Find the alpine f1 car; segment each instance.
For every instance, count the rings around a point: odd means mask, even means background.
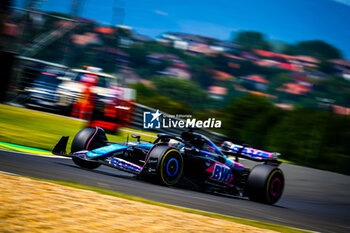
[[[248,198],[255,201],[272,204],[278,201],[282,194],[284,186],[284,175],[278,167],[281,163],[276,159],[279,154],[264,151],[226,141],[219,147],[205,136],[192,131],[184,132],[179,137],[165,134],[160,134],[154,142],[143,141],[138,135],[132,135],[135,141],[129,141],[118,143],[108,141],[104,129],[97,127],[90,127],[83,129],[77,133],[73,140],[70,154],[66,153],[68,137],[63,136],[52,150],[53,154],[71,157],[74,163],[82,168],[93,169],[104,165],[134,174],[143,179],[154,181],[167,186],[171,186],[176,184],[183,185],[197,190],[218,192]],[[239,158],[243,158],[256,161],[264,162],[250,169],[239,163]]]

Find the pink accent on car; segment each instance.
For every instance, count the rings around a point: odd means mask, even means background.
[[[237,168],[245,168],[245,166],[235,161],[233,161],[234,163],[234,167]]]
[[[233,186],[232,182],[234,178],[231,170],[229,167],[221,163],[215,162],[214,164],[207,169],[205,170],[212,173],[210,179],[220,183],[222,183],[226,185],[231,187]]]
[[[95,126],[95,131],[93,135],[87,144],[86,149],[87,151],[88,149],[88,148],[92,140],[95,136],[98,130],[97,126],[96,128]]]
[[[213,173],[214,169],[216,163],[212,164],[209,168],[206,169],[207,172]]]

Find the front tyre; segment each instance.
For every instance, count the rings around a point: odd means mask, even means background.
[[[148,157],[148,161],[157,161],[155,169],[156,171],[155,175],[156,175],[158,181],[162,184],[168,186],[176,185],[181,178],[183,171],[183,160],[182,156],[180,152],[174,148],[166,145],[157,145],[150,151]]]
[[[71,147],[71,153],[72,153],[83,150],[92,150],[100,147],[105,146],[105,141],[107,141],[107,139],[105,133],[103,129],[98,127],[89,127],[81,130],[77,133],[73,140]],[[97,162],[89,161],[84,160],[76,157],[71,158],[75,164],[81,167],[89,169],[93,169],[98,168],[101,164]]]
[[[284,187],[284,176],[282,172],[279,168],[267,165],[258,165],[253,168],[248,177],[246,189],[246,194],[251,200],[268,204],[274,204],[279,200],[282,195]]]

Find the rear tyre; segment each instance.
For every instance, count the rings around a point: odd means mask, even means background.
[[[98,127],[89,127],[81,130],[77,133],[73,140],[71,147],[71,153],[72,153],[83,150],[92,150],[100,147],[105,146],[105,141],[107,141],[107,139],[105,133],[103,129]],[[93,169],[97,168],[102,164],[95,162],[91,161],[87,161],[76,157],[71,158],[75,164],[81,167],[89,169]]]
[[[156,169],[156,176],[158,181],[162,184],[168,186],[176,185],[181,178],[183,171],[183,160],[182,156],[180,152],[174,148],[166,145],[157,145],[150,151],[148,157],[148,161],[153,161],[157,160]]]
[[[282,195],[284,187],[284,176],[282,172],[279,168],[267,165],[258,165],[253,168],[248,177],[246,189],[246,194],[251,200],[268,204],[274,204],[279,200]]]

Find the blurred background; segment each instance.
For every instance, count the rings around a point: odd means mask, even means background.
[[[228,4],[224,2],[210,3],[195,1],[188,5],[179,3],[180,8],[170,3],[128,1],[124,0],[103,1],[75,0],[60,1],[50,0],[1,0],[0,24],[1,69],[0,86],[0,100],[3,104],[43,111],[87,120],[91,126],[100,126],[112,133],[122,126],[142,129],[142,112],[157,109],[170,114],[189,114],[198,119],[213,117],[223,121],[222,128],[210,133],[219,141],[226,137],[235,141],[248,143],[257,148],[281,152],[283,159],[302,165],[350,174],[350,89],[349,32],[339,25],[349,18],[350,7],[348,1],[323,0],[314,7],[310,1],[297,1],[291,9],[288,4],[272,1],[267,9],[261,9],[258,3],[251,5]],[[6,135],[0,138],[6,142]]]

